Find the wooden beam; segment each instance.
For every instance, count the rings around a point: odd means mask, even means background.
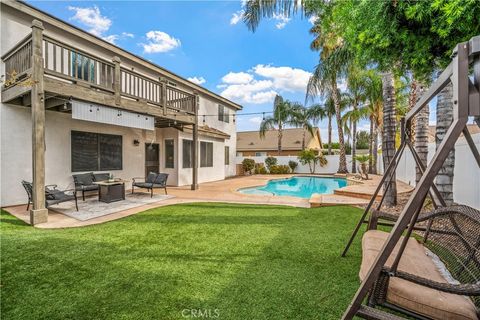
[[[31,87],[17,84],[11,87],[6,88],[2,89],[1,99],[2,103],[8,103],[13,100],[19,97],[21,97],[29,93],[31,89]]]
[[[49,77],[45,77],[44,80],[45,91],[52,94],[69,97],[79,100],[86,101],[115,108],[163,118],[174,120],[176,115],[177,119],[181,117],[181,121],[192,124],[195,120],[195,116],[171,111],[170,109],[167,109],[167,114],[164,114],[164,110],[159,106],[149,104],[145,101],[136,101],[122,97],[120,106],[116,104],[114,95],[110,93],[98,90],[59,80]]]
[[[191,190],[197,190],[198,188],[198,147],[199,149],[198,142],[198,111],[199,97],[197,93],[195,93],[195,121],[193,125],[193,148],[192,155],[193,159],[192,168],[192,181]]]
[[[33,193],[32,197],[33,207],[30,212],[30,223],[33,225],[46,222],[48,221],[48,211],[45,206],[45,113],[45,108],[44,101],[45,97],[44,90],[43,59],[42,53],[43,37],[43,24],[39,21],[35,19],[32,23],[32,39],[33,69],[32,76],[33,84],[31,89],[32,105],[31,111],[32,117],[32,163]]]
[[[114,77],[113,86],[115,98],[115,103],[118,107],[121,103],[121,71],[120,62],[121,62],[119,57],[115,56],[112,60],[114,64]]]

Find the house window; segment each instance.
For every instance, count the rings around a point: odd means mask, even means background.
[[[71,131],[71,164],[72,172],[89,171],[118,170],[122,170],[122,145],[123,143],[121,135],[115,135],[86,132],[76,131]]]
[[[95,81],[95,61],[81,54],[72,51],[71,56],[72,69],[71,72],[72,76],[78,79],[94,83]]]
[[[229,123],[229,116],[228,109],[222,105],[219,105],[218,108],[218,120],[224,122]]]
[[[174,168],[174,140],[172,139],[169,139],[165,140],[165,168]]]
[[[200,167],[213,167],[213,143],[211,142],[202,142],[204,141],[200,142]]]
[[[265,152],[255,152],[255,156],[265,156],[268,154]]]
[[[229,146],[225,146],[225,165],[229,165],[230,163],[230,159]]]
[[[193,166],[193,141],[184,139],[183,142],[182,154],[183,156],[183,168],[192,168]]]

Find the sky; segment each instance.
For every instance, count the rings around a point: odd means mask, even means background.
[[[288,18],[281,16],[263,20],[255,33],[250,32],[242,20],[243,1],[28,1],[34,6],[161,66],[243,106],[236,119],[237,131],[258,130],[263,115],[241,115],[242,113],[263,112],[271,112],[275,95],[279,94],[289,100],[304,103],[306,86],[311,73],[318,61],[318,53],[309,49],[313,36],[309,33],[313,20],[299,16]],[[327,126],[325,120],[318,123],[324,142],[327,135]],[[369,124],[363,120],[359,125],[359,130],[369,130]],[[333,141],[337,139],[335,128]]]

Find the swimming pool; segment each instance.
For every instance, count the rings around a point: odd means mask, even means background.
[[[325,194],[332,194],[335,189],[341,188],[347,185],[346,179],[342,178],[319,177],[299,176],[285,179],[277,179],[271,180],[264,186],[239,189],[238,191],[245,194],[264,195],[293,196],[303,198],[310,198],[314,193]]]

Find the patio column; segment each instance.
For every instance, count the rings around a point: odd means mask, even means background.
[[[197,92],[194,92],[195,97],[194,102],[194,108],[195,114],[193,128],[192,132],[193,132],[193,152],[192,158],[193,156],[192,171],[192,181],[191,190],[197,190],[198,188],[198,132],[198,116],[199,100],[199,96]]]
[[[48,218],[48,211],[45,206],[45,114],[44,91],[44,74],[42,46],[43,44],[43,32],[44,28],[42,23],[37,20],[33,20],[32,25],[32,77],[31,100],[32,130],[32,167],[33,189],[33,205],[30,214],[30,223],[33,225],[40,223],[47,222]]]
[[[114,56],[112,60],[112,61],[114,65],[114,77],[113,86],[115,99],[115,103],[118,107],[121,103],[121,69],[120,65],[121,61],[119,57],[118,56]]]

